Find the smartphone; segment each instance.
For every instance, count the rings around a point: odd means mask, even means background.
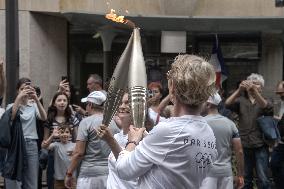
[[[25,82],[25,85],[31,85],[31,82]]]
[[[62,82],[64,80],[68,81],[68,77],[66,76],[62,76]]]

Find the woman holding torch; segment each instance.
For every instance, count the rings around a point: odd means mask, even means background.
[[[139,178],[139,188],[193,188],[199,188],[209,169],[212,163],[217,158],[217,153],[215,145],[216,141],[213,132],[204,119],[200,116],[201,106],[215,91],[215,73],[213,67],[201,57],[190,55],[179,55],[175,60],[170,71],[168,73],[168,82],[170,97],[174,105],[174,117],[167,120],[156,125],[146,137],[142,140],[145,128],[135,128],[131,126],[128,133],[128,141],[124,150],[120,152],[116,164],[116,170],[119,178],[125,180],[131,180]]]
[[[128,136],[129,128],[132,122],[130,111],[130,107],[128,99],[128,93],[125,93],[122,99],[122,104],[119,106],[117,116],[115,117],[115,121],[116,123],[121,129],[120,133],[118,133],[113,136],[109,128],[103,125],[98,130],[97,132],[101,138],[105,140],[111,148],[112,152],[109,156],[108,161],[109,173],[107,181],[107,189],[134,189],[138,188],[138,178],[134,178],[134,179],[128,181],[120,179],[117,174],[116,167],[116,161],[120,152],[124,149],[128,141]],[[145,125],[152,127],[154,124],[152,120],[147,115]]]

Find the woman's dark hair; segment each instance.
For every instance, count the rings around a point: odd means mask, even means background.
[[[31,80],[28,78],[22,77],[24,78],[20,78],[17,83],[16,88],[18,91],[22,85],[23,84],[27,83],[31,83]]]
[[[55,102],[58,97],[58,96],[62,95],[66,96],[67,100],[67,107],[66,107],[64,115],[66,119],[66,122],[69,122],[71,120],[72,112],[69,105],[69,99],[66,93],[62,92],[57,92],[53,97],[51,106],[48,109],[47,116],[47,120],[50,124],[51,123],[55,121],[55,118],[57,114],[57,108],[55,106]]]

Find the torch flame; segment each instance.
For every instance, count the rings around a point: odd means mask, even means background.
[[[125,23],[125,21],[124,16],[119,16],[116,14],[114,9],[111,9],[110,13],[105,15],[106,18],[111,20],[115,22],[121,23]]]
[[[108,19],[112,20],[112,21],[125,24],[133,28],[135,28],[135,24],[131,21],[127,19],[124,18],[124,16],[119,16],[116,14],[114,9],[112,9],[111,8],[110,13],[109,13],[104,16]]]

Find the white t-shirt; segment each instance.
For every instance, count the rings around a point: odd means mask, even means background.
[[[148,112],[150,119],[154,122],[152,123],[156,124],[158,117],[158,113],[153,110],[152,108],[148,108]],[[161,116],[160,115],[158,122],[160,122],[166,120],[166,118]]]
[[[212,164],[217,158],[216,141],[214,134],[211,128],[201,116],[186,115],[179,117],[173,117],[161,122],[156,126],[150,132],[139,144],[134,151],[130,152],[124,150],[120,153],[117,161],[116,168],[119,178],[127,180],[133,179],[139,177],[139,188],[143,189],[147,188],[156,189],[171,189],[175,188],[182,189],[195,189],[200,187],[203,179],[205,178]]]
[[[37,104],[32,101],[28,100],[30,101],[25,105],[20,105],[19,108],[20,114],[20,118],[22,126],[24,138],[34,139],[38,139],[38,136],[36,128],[36,119],[40,117],[39,112],[37,105]],[[13,104],[14,103],[10,104],[9,104],[6,109],[12,108]]]
[[[75,148],[76,143],[69,142],[65,144],[60,142],[52,142],[49,147],[54,153],[54,178],[57,180],[64,180],[67,170],[71,163],[71,157],[69,154],[69,152],[73,152]]]
[[[138,178],[130,181],[126,181],[119,178],[116,171],[116,159],[112,152],[111,152],[110,156],[109,154],[108,163],[109,173],[107,181],[107,189],[134,189],[138,188]],[[124,135],[122,130],[120,133],[115,134],[114,137],[122,149],[125,149],[125,146],[128,140],[128,135]]]

